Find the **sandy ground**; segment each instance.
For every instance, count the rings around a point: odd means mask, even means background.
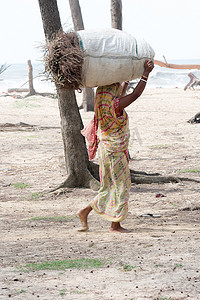
[[[1,128],[0,135],[1,148],[0,163],[0,234],[0,299],[72,299],[112,299],[116,300],[131,299],[191,299],[195,300],[200,299],[200,236],[199,199],[200,185],[194,182],[142,185],[132,185],[130,197],[128,218],[123,222],[123,226],[131,230],[130,234],[109,234],[109,224],[92,211],[89,221],[90,231],[86,233],[76,232],[80,225],[75,213],[90,201],[97,193],[87,189],[69,189],[65,193],[55,194],[41,193],[57,186],[66,176],[63,154],[63,146],[60,129],[60,118],[56,99],[34,96],[27,99],[8,97],[0,97],[0,123],[15,123],[22,122],[37,126],[31,131],[30,127],[25,130]],[[127,109],[130,120],[131,138],[129,150],[132,158],[129,166],[136,170],[186,177],[199,180],[199,173],[178,173],[185,170],[200,170],[200,124],[192,125],[186,122],[200,110],[200,90],[185,92],[180,89],[147,89],[137,102]],[[17,267],[32,263],[41,263],[45,261],[77,259],[80,258],[100,259],[104,264],[99,268],[81,269],[25,271]],[[85,125],[91,118],[93,113],[80,111]],[[160,214],[161,218],[141,217],[145,213]],[[163,193],[166,197],[156,198],[156,193]],[[77,101],[81,101],[80,94]]]

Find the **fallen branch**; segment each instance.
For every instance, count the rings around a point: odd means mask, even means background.
[[[20,92],[29,92],[29,89],[25,88],[11,88],[6,91],[9,93],[18,92],[22,93]]]
[[[61,127],[52,127],[48,126],[32,125],[26,123],[20,122],[18,123],[14,123],[16,124],[10,123],[4,123],[0,124],[0,131],[36,131],[50,129],[58,129]]]
[[[189,83],[185,86],[184,90],[187,90],[187,88],[193,88],[194,90],[194,87],[200,85],[200,79],[197,78],[193,73],[189,73],[188,75],[190,79]]]
[[[200,70],[200,65],[198,64],[171,64],[167,63],[166,59],[165,58],[164,56],[165,62],[160,61],[158,60],[154,60],[154,64],[159,65],[161,67],[169,68],[174,69],[196,69]]]

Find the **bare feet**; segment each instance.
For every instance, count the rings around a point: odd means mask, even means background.
[[[110,232],[115,233],[130,233],[130,231],[122,227],[121,226],[119,222],[112,222],[110,230]]]
[[[87,231],[89,229],[88,225],[87,220],[88,215],[92,209],[92,208],[89,204],[87,207],[79,211],[78,214],[80,220],[82,225],[82,228],[81,228],[77,231],[82,232]]]

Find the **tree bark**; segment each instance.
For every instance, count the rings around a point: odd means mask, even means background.
[[[79,0],[69,0],[69,2],[72,18],[74,26],[74,28],[76,31],[80,30],[84,30],[84,25],[82,17],[81,10],[79,3]]]
[[[122,1],[120,0],[111,0],[111,24],[112,28],[113,28],[117,29],[122,30]]]
[[[33,70],[31,62],[31,60],[28,60],[28,69],[29,85],[29,92],[27,96],[31,96],[36,94],[36,92],[33,86]]]
[[[60,113],[61,121],[61,129],[64,147],[65,160],[66,164],[67,174],[67,179],[57,188],[64,187],[89,187],[96,190],[99,188],[99,183],[91,174],[89,170],[90,163],[89,162],[87,150],[85,140],[81,134],[81,130],[83,126],[76,100],[75,93],[73,90],[69,90],[65,88],[61,88],[57,86],[58,97],[58,101]],[[47,42],[53,38],[62,28],[61,24],[56,0],[38,0],[42,17],[44,31]]]
[[[74,91],[70,91],[63,88],[58,90],[58,98],[60,111],[61,121],[62,134],[64,146],[65,159],[68,177],[61,187],[87,187],[95,189],[98,189],[99,183],[94,178],[91,174],[89,170],[90,166],[85,140],[81,133],[81,129],[83,129],[83,125],[77,104],[75,96]]]
[[[62,26],[61,24],[60,17],[57,4],[57,0],[38,0],[41,14],[43,25],[44,33],[47,40],[47,41],[53,39],[56,34],[59,30],[62,30]]]
[[[90,111],[94,111],[94,101],[95,95],[94,97],[94,92],[93,88],[84,88],[83,91],[83,108],[85,112]]]
[[[84,25],[82,17],[81,9],[79,4],[79,0],[69,0],[69,2],[71,13],[75,31],[84,30]],[[83,101],[81,106],[80,107],[84,109],[85,112],[90,111],[94,111],[94,92],[92,88],[84,88],[83,91]]]

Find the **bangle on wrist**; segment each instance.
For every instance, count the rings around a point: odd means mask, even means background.
[[[147,83],[147,80],[146,80],[142,78],[140,80],[146,83]]]
[[[142,79],[143,77],[146,81],[148,78],[148,77],[144,75],[142,75]]]

